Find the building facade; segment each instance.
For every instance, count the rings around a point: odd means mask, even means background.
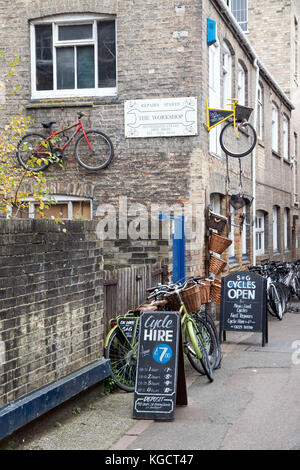
[[[65,171],[54,165],[45,172],[50,176],[49,189],[56,198],[64,217],[101,218],[109,206],[117,220],[113,239],[105,241],[106,256],[112,265],[151,262],[167,256],[170,233],[161,238],[165,222],[156,230],[159,213],[184,214],[186,221],[186,274],[207,273],[207,238],[205,214],[208,207],[227,215],[232,222],[227,231],[233,242],[226,255],[229,269],[239,269],[253,263],[268,259],[290,259],[300,257],[297,242],[299,236],[298,211],[295,186],[296,175],[291,155],[293,101],[287,89],[270,74],[269,67],[256,54],[247,36],[239,26],[229,6],[223,0],[183,1],[177,4],[170,0],[163,2],[146,0],[142,2],[113,0],[56,1],[48,5],[38,0],[18,2],[18,9],[0,0],[0,42],[7,58],[18,53],[21,62],[11,83],[20,89],[13,95],[6,95],[2,86],[1,107],[1,125],[22,106],[34,120],[33,130],[41,130],[40,121],[56,120],[55,130],[76,122],[77,111],[83,111],[86,128],[100,129],[112,139],[116,156],[106,169],[94,172],[79,167],[73,156],[73,149],[66,154]],[[254,153],[240,160],[228,158],[228,166],[219,144],[220,126],[208,132],[206,125],[206,99],[212,107],[227,107],[228,99],[238,97],[240,103],[253,108],[251,119],[257,130],[258,142]],[[176,99],[189,109],[192,124],[178,130],[178,113],[164,114],[165,106],[178,110]],[[246,201],[243,209],[236,211],[229,207],[227,197],[242,190]],[[209,46],[207,38],[207,18],[216,21],[216,42]],[[141,111],[141,104],[151,111],[151,125],[145,125],[149,115]],[[133,114],[128,111],[130,105],[135,106]],[[35,217],[34,206],[28,216]],[[141,256],[130,255],[139,251]]]

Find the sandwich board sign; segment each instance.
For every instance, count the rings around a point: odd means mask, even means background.
[[[226,331],[258,332],[262,332],[262,347],[268,340],[267,308],[266,295],[266,280],[261,276],[255,273],[249,271],[245,272],[235,272],[222,278],[221,295],[220,322],[220,341],[226,340]]]
[[[139,340],[136,379],[134,397],[134,402],[133,417],[141,419],[173,419],[176,405],[187,405],[187,400],[185,378],[184,374],[183,355],[180,320],[179,313],[166,311],[146,312],[141,313],[140,319]]]

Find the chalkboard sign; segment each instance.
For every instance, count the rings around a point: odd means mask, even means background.
[[[230,110],[226,111],[228,110],[209,109],[209,127],[216,125],[216,124],[224,119],[229,116],[232,115],[232,111]]]
[[[132,342],[135,332],[137,325],[137,317],[130,317],[126,316],[128,317],[122,317],[118,318],[118,325],[121,330],[130,343],[132,343]]]
[[[176,403],[179,345],[180,320],[178,312],[142,312],[140,319],[139,340],[136,381],[135,388],[133,417],[144,419],[172,419]]]
[[[268,341],[266,305],[266,280],[260,275],[248,271],[246,272],[236,272],[228,275],[222,278],[220,319],[220,340],[222,340],[222,331],[224,341],[226,338],[225,331],[262,332],[262,347]]]

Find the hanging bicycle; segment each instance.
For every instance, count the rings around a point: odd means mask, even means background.
[[[225,153],[227,155],[238,158],[244,157],[252,152],[257,142],[257,135],[255,129],[248,121],[252,111],[252,108],[242,106],[238,104],[238,99],[234,98],[229,100],[230,102],[231,109],[211,108],[208,105],[208,101],[206,101],[206,113],[207,121],[206,126],[209,131],[218,125],[228,120],[230,121],[222,128],[220,135],[220,144],[222,149]]]

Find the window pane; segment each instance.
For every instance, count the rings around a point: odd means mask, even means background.
[[[58,37],[59,40],[75,40],[88,39],[92,38],[92,24],[88,24],[84,25],[77,25],[63,26],[59,26]]]
[[[42,212],[44,212],[44,217],[49,219],[55,217],[53,218],[58,218],[67,219],[68,217],[68,205],[67,203],[65,204],[55,204],[51,205],[49,209],[46,209]],[[34,217],[34,218],[38,219],[43,217],[38,213],[38,212],[35,208]]]
[[[52,25],[41,25],[35,27],[36,53],[36,90],[53,90],[53,68],[52,45]]]
[[[57,48],[57,89],[74,89],[75,85],[74,76],[74,47],[69,47],[67,48]]]
[[[98,87],[102,88],[109,87],[116,87],[116,54],[115,31],[115,21],[106,21],[104,22],[98,22],[97,26],[98,34]]]
[[[77,47],[77,88],[94,88],[95,84],[94,83],[94,46],[83,46],[81,47]]]

